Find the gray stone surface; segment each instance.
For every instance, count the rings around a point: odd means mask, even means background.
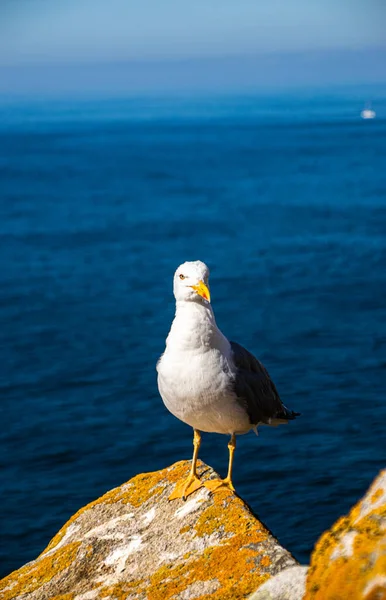
[[[286,569],[277,574],[266,582],[255,592],[250,596],[249,600],[303,600],[305,592],[306,580],[308,568],[307,566],[295,566]]]
[[[113,600],[190,600],[200,597],[227,600],[246,598],[264,582],[283,569],[298,564],[289,552],[284,549],[237,495],[222,487],[212,495],[205,487],[197,490],[186,500],[167,500],[177,482],[186,477],[191,462],[183,461],[161,471],[139,475],[80,510],[63,527],[40,556],[0,582],[0,600],[91,600],[102,598]],[[199,469],[203,479],[219,477],[212,469],[200,463]]]
[[[372,600],[386,600],[386,470],[382,470],[377,476],[364,496],[351,510],[347,515],[342,517],[328,530],[321,537],[316,544],[311,558],[306,587],[306,596],[307,600]]]

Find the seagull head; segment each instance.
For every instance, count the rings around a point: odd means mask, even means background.
[[[204,303],[210,303],[210,296],[208,280],[209,276],[209,270],[206,264],[201,261],[193,261],[191,262],[186,262],[179,266],[175,273],[173,286],[174,290],[174,294],[177,301],[198,301]]]

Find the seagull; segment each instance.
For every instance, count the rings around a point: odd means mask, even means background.
[[[235,492],[232,480],[233,463],[236,446],[236,435],[246,433],[252,429],[257,435],[257,427],[262,424],[274,426],[295,419],[299,414],[284,407],[274,384],[262,363],[240,344],[228,340],[216,325],[209,288],[209,270],[205,263],[198,261],[184,263],[178,267],[174,275],[173,286],[176,303],[176,312],[166,342],[166,347],[157,364],[159,393],[167,409],[176,417],[193,428],[193,460],[188,478],[178,484],[169,499],[185,498],[204,485],[212,492],[225,487]],[[207,432],[230,435],[228,473],[226,478],[201,482],[197,472],[197,462],[201,439],[201,432]]]

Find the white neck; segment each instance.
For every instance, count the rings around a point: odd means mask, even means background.
[[[229,343],[217,327],[212,307],[209,303],[203,304],[202,302],[186,301],[176,301],[176,313],[166,343],[167,350],[178,351],[188,350],[193,351],[216,347],[224,351],[229,347]]]

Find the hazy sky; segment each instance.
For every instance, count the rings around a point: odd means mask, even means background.
[[[367,47],[386,46],[386,0],[145,0],[0,0],[0,65],[13,65],[29,63],[82,62],[114,61],[211,56],[226,56],[267,52],[326,49],[359,49]]]

